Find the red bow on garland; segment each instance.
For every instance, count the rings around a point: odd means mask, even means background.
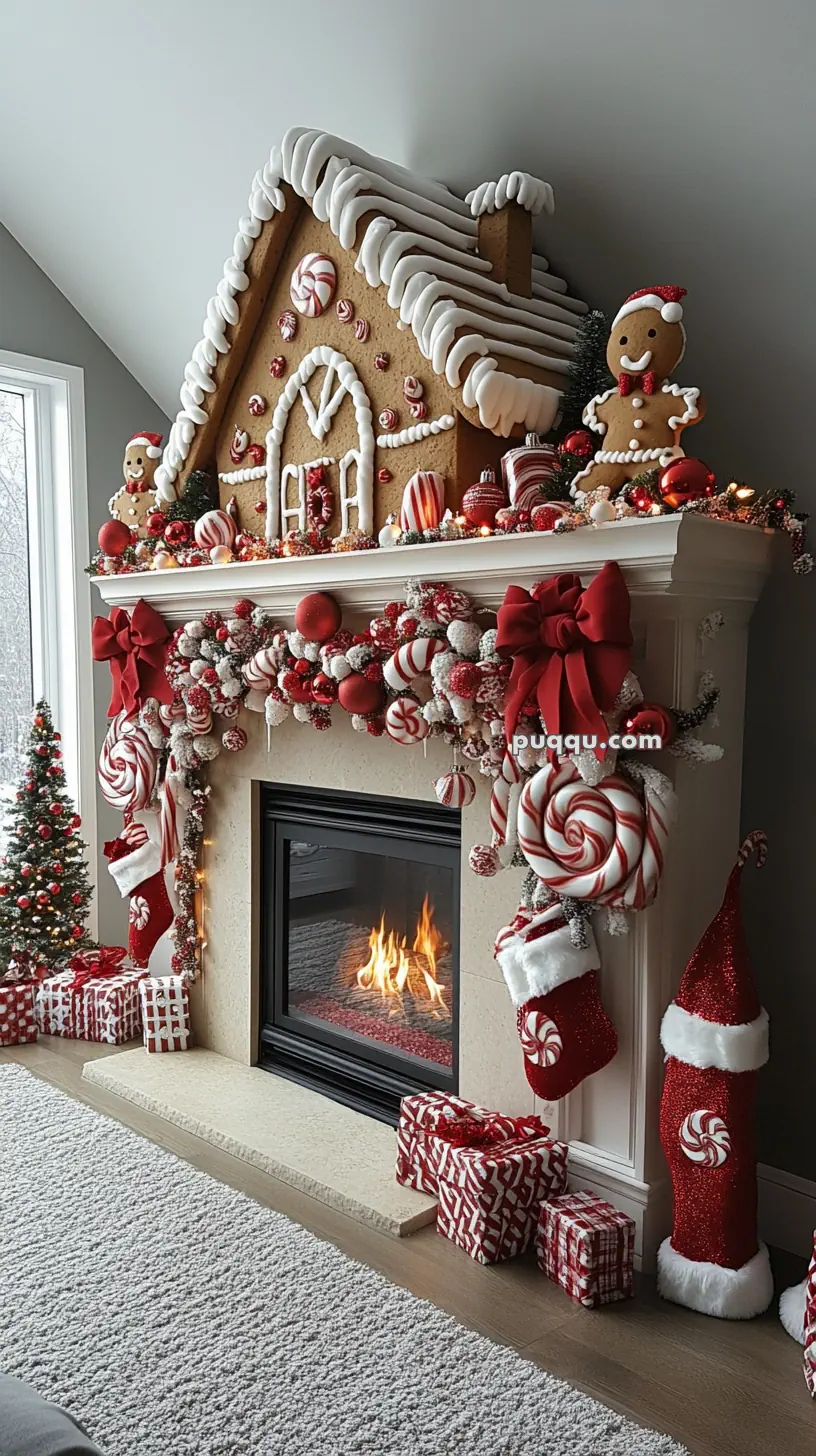
[[[164,671],[166,645],[171,635],[161,616],[143,600],[139,600],[134,608],[131,618],[123,608],[114,608],[108,619],[98,617],[93,620],[92,637],[93,658],[98,661],[109,660],[113,679],[113,690],[108,712],[110,718],[123,709],[130,715],[140,709],[148,697],[156,698],[160,703],[171,703],[173,694]]]
[[[497,616],[497,652],[514,659],[505,706],[505,731],[510,741],[522,707],[528,699],[535,697],[548,734],[596,735],[604,742],[608,730],[601,714],[611,709],[630,666],[632,638],[629,622],[629,593],[617,562],[607,562],[584,592],[579,577],[568,572],[536,585],[533,596],[522,588],[510,586]],[[606,750],[599,747],[594,752],[604,759]]]
[[[433,1135],[454,1146],[463,1147],[482,1147],[506,1142],[532,1139],[547,1136],[550,1130],[536,1114],[514,1118],[499,1118],[479,1119],[467,1116],[459,1118],[450,1116],[441,1119],[433,1129]]]
[[[70,989],[79,990],[91,980],[107,978],[119,974],[122,962],[127,954],[126,947],[100,947],[102,948],[76,953],[68,963],[68,968],[75,973]]]

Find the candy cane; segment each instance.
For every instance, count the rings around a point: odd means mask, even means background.
[[[425,637],[416,639],[397,648],[383,668],[383,673],[386,682],[394,691],[406,686],[428,669],[433,657],[448,646],[444,639]]]

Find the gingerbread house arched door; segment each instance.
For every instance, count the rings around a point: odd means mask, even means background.
[[[308,471],[316,465],[331,469],[336,482],[340,534],[355,526],[369,534],[373,528],[373,487],[375,439],[369,395],[352,362],[337,350],[322,344],[309,352],[289,378],[276,404],[266,439],[267,464],[266,481],[266,536],[271,541],[294,529],[304,530],[307,526]],[[292,411],[296,407],[303,410],[308,430],[316,441],[315,458],[297,462],[285,460],[284,438]],[[355,440],[338,454],[331,450],[331,435],[336,416],[348,395],[355,420]]]

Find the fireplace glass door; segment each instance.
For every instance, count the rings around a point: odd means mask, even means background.
[[[426,803],[262,785],[263,847],[262,1064],[316,1085],[332,1096],[392,1121],[401,1096],[426,1087],[452,1091],[456,1085],[460,813]]]

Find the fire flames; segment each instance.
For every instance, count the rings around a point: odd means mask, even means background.
[[[438,959],[447,947],[433,920],[433,908],[426,894],[418,919],[412,946],[408,949],[406,936],[399,937],[392,929],[386,934],[384,913],[378,926],[369,933],[369,960],[356,971],[356,983],[362,991],[379,993],[383,1000],[391,1003],[391,1010],[398,1014],[406,995],[425,1007],[436,1018],[450,1017],[450,1012],[444,998],[444,988],[437,976]]]

